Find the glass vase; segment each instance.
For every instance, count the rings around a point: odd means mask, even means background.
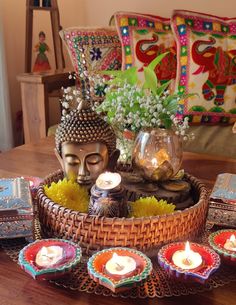
[[[135,134],[132,132],[128,130],[124,130],[120,131],[120,130],[114,127],[113,128],[115,132],[117,141],[116,146],[120,151],[120,156],[118,160],[119,162],[131,165],[132,161],[132,153],[134,145],[135,138]]]
[[[180,136],[176,135],[172,129],[156,128],[151,128],[149,129],[141,130],[137,136],[134,145],[132,156],[132,163],[135,170],[144,178],[151,181],[164,181],[169,179],[175,176],[179,170],[182,162],[182,141]]]

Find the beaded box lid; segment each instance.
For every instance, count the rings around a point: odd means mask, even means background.
[[[236,175],[228,173],[218,174],[216,181],[210,197],[212,201],[213,200],[219,202],[223,202],[229,204],[236,204]]]

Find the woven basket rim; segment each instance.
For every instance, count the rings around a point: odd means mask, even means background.
[[[44,191],[44,185],[46,185],[45,180],[50,178],[57,174],[61,174],[64,172],[61,170],[57,170],[44,178],[43,182],[40,183],[37,193],[38,198],[39,198],[43,201],[47,200],[47,204],[51,205],[64,213],[68,213],[75,216],[94,219],[108,220],[108,222],[112,221],[112,222],[124,220],[128,222],[130,221],[133,222],[136,220],[138,221],[136,222],[152,220],[156,220],[173,217],[181,213],[182,215],[186,213],[187,214],[192,211],[195,210],[201,206],[202,201],[209,197],[209,192],[203,182],[191,175],[187,173],[183,176],[189,180],[191,179],[196,183],[200,183],[199,190],[199,197],[198,202],[191,206],[182,210],[177,210],[171,213],[167,214],[160,215],[154,216],[132,217],[114,217],[112,218],[103,216],[95,215],[90,215],[87,213],[83,213],[63,206],[53,201],[48,197],[46,195]]]

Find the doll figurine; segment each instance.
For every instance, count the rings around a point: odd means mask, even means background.
[[[42,31],[40,31],[39,36],[39,42],[35,47],[35,52],[38,52],[35,63],[33,68],[33,72],[36,72],[47,71],[51,69],[48,59],[45,53],[47,51],[49,51],[49,47],[48,46],[45,42],[46,36],[44,32]]]

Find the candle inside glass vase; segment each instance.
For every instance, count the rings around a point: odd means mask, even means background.
[[[227,239],[224,245],[224,248],[227,250],[236,252],[236,239],[234,234],[232,234],[229,239]]]
[[[180,268],[188,270],[197,268],[202,265],[202,258],[200,254],[191,250],[189,242],[187,240],[184,250],[179,250],[173,253],[172,260],[175,265]]]
[[[125,198],[125,191],[121,183],[121,177],[119,173],[104,172],[97,179],[95,184],[91,189],[91,194],[89,206],[89,215],[96,215],[110,217],[126,217],[128,212],[127,205]]]

